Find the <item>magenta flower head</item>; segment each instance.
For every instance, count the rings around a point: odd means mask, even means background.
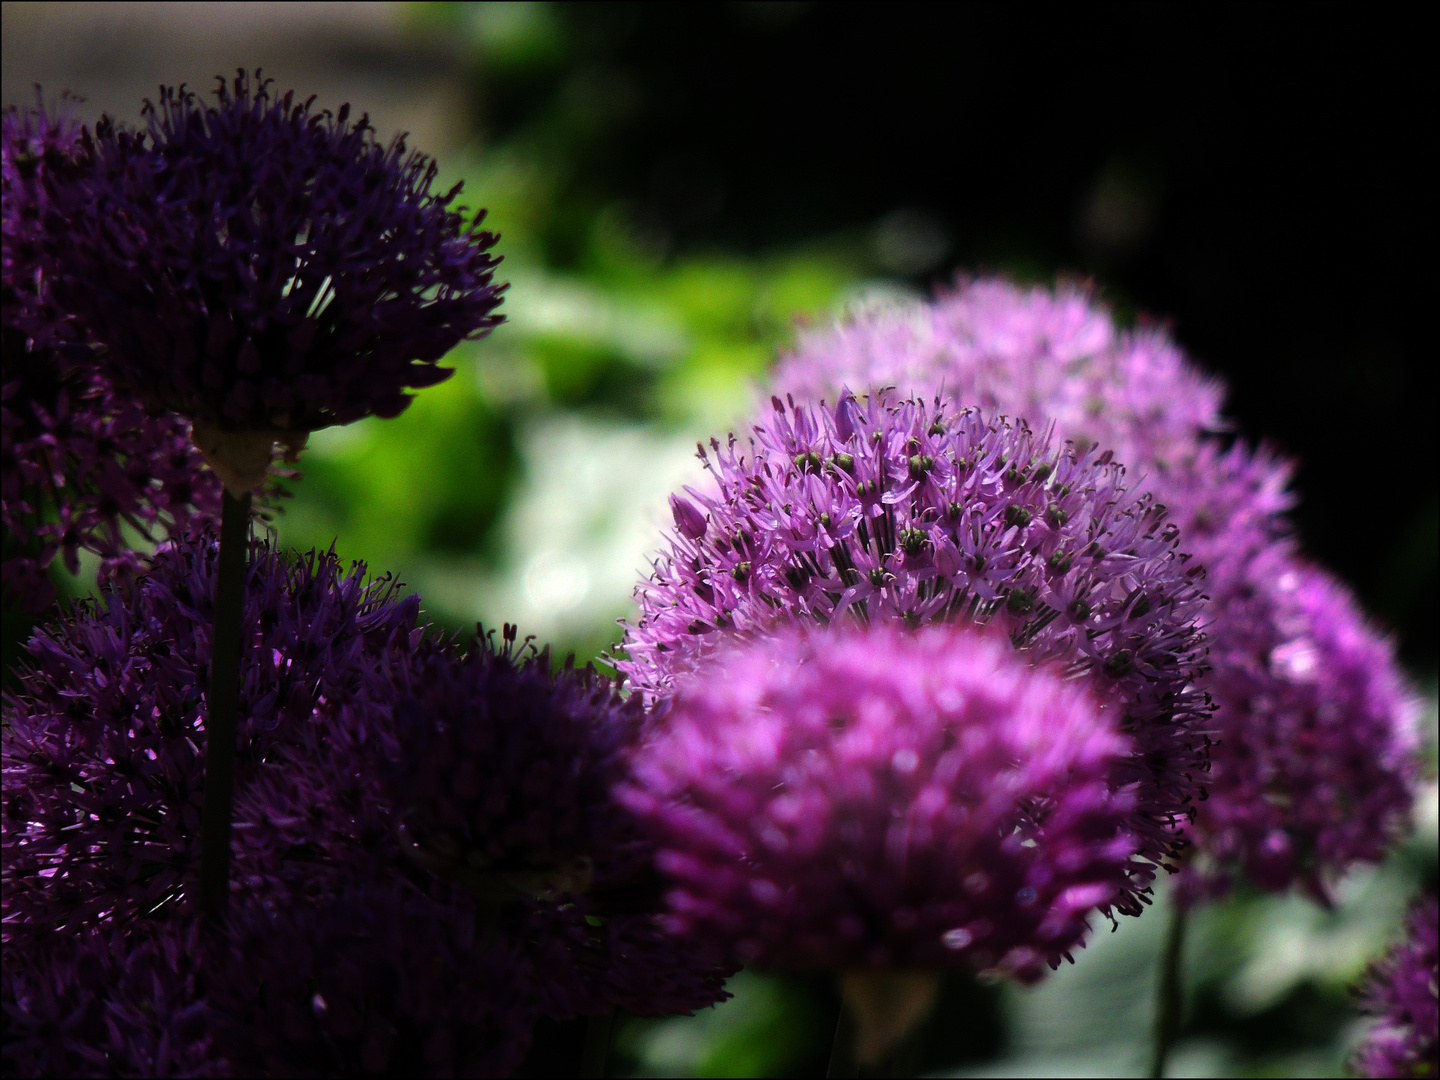
[[[335,115],[271,92],[269,83],[242,71],[229,87],[220,79],[215,105],[204,106],[186,89],[162,88],[159,105],[147,103],[148,129],[133,132],[106,118],[82,134],[76,170],[47,184],[51,204],[44,217],[45,244],[56,297],[105,348],[102,364],[117,386],[197,422],[197,440],[222,461],[234,451],[234,433],[269,434],[294,446],[307,431],[372,415],[394,417],[408,405],[407,389],[429,386],[449,376],[436,362],[462,339],[485,335],[497,324],[503,286],[494,283],[493,236],[454,204],[461,185],[443,193],[432,190],[438,168],[424,155],[408,152],[403,135],[382,146],[365,118],[351,124],[348,104]]]
[[[189,441],[189,423],[172,414],[150,416],[138,402],[117,393],[91,362],[92,347],[74,322],[57,308],[40,261],[40,220],[49,204],[44,190],[50,175],[64,175],[72,166],[80,128],[63,113],[38,107],[29,111],[6,110],[0,142],[0,184],[3,188],[3,318],[3,384],[0,388],[0,520],[4,529],[3,588],[6,602],[32,614],[44,609],[54,597],[46,570],[58,555],[74,574],[81,549],[100,555],[102,581],[136,568],[139,558],[127,545],[123,524],[157,540],[156,529],[184,532],[195,519],[218,515],[220,485]]]
[[[516,646],[515,629],[506,626],[501,648],[485,637],[466,653],[434,648],[390,656],[376,674],[351,726],[388,731],[389,746],[373,765],[396,818],[403,848],[416,864],[465,889],[498,916],[516,939],[526,941],[546,1010],[557,1017],[604,1013],[617,1006],[644,1014],[687,1012],[719,1001],[728,968],[698,958],[693,948],[666,935],[657,918],[661,899],[652,879],[653,852],[630,812],[611,797],[643,721],[640,697],[623,698],[591,668],[552,671],[550,653]]]
[[[157,551],[150,573],[94,602],[79,603],[71,617],[34,633],[18,689],[5,698],[0,866],[4,940],[9,944],[189,911],[199,866],[207,681],[217,545],[204,535]],[[288,558],[260,546],[249,567],[244,625],[251,628],[242,656],[237,763],[237,887],[268,892],[289,864],[244,839],[276,815],[290,819],[297,805],[318,813],[344,794],[345,785],[332,777],[324,788],[271,787],[277,763],[300,754],[324,713],[351,696],[381,649],[409,649],[416,634],[417,598],[401,599],[389,578],[366,582],[362,566],[346,571],[333,554]],[[278,790],[278,805],[253,795]]]
[[[1414,774],[1416,699],[1398,669],[1391,644],[1367,624],[1348,589],[1298,556],[1288,521],[1290,463],[1237,442],[1227,450],[1211,433],[1224,430],[1222,384],[1199,373],[1161,328],[1121,332],[1090,291],[1080,287],[1022,288],[1004,280],[968,280],[930,304],[872,315],[807,335],[775,372],[774,387],[811,399],[837,400],[846,388],[860,393],[890,386],[1042,425],[1053,424],[1058,437],[1112,452],[1136,487],[1165,505],[1186,550],[1205,568],[1210,670],[1201,684],[1216,704],[1209,798],[1190,830],[1200,850],[1185,866],[1182,897],[1224,889],[1241,871],[1264,889],[1283,889],[1298,881],[1316,895],[1353,861],[1377,859],[1408,818]]]
[[[1108,778],[1131,751],[1081,683],[1030,665],[1006,641],[969,628],[935,627],[911,633],[894,626],[783,629],[772,638],[723,650],[699,674],[680,680],[666,722],[641,749],[622,797],[648,821],[660,839],[659,865],[673,883],[670,921],[678,932],[724,943],[746,962],[796,969],[968,968],[1005,970],[1031,982],[1081,942],[1092,910],[1110,907],[1131,885],[1133,792],[1113,793]]]
[[[716,458],[700,451],[714,482],[708,492],[690,491],[689,505],[707,524],[699,537],[682,523],[637,595],[642,613],[622,643],[629,656],[616,663],[638,690],[662,695],[730,638],[764,636],[780,623],[920,626],[941,621],[992,626],[1032,663],[1048,663],[1087,681],[1101,706],[1133,740],[1133,752],[1116,766],[1114,787],[1138,784],[1133,824],[1143,857],[1159,865],[1178,847],[1180,823],[1200,796],[1206,765],[1206,702],[1194,687],[1202,669],[1200,570],[1186,564],[1161,508],[1125,489],[1122,470],[1090,451],[1060,448],[1023,426],[944,406],[874,395],[865,404],[845,396],[835,408],[779,404],[747,443],[712,444]],[[1128,893],[1114,906],[1138,914],[1143,901]]]
[[[1408,919],[1406,939],[1371,969],[1362,992],[1362,1004],[1365,1011],[1377,1017],[1377,1023],[1357,1051],[1353,1063],[1360,1075],[1370,1077],[1435,1077],[1440,1074],[1440,909],[1433,895],[1414,904]]]

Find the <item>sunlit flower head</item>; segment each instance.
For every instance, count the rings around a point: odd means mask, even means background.
[[[628,655],[617,663],[638,690],[661,696],[731,637],[762,637],[779,625],[963,623],[993,628],[1031,662],[1053,664],[1088,683],[1100,704],[1133,739],[1133,753],[1115,767],[1114,785],[1139,784],[1133,826],[1141,839],[1140,854],[1158,865],[1176,849],[1180,825],[1205,780],[1207,703],[1194,687],[1202,667],[1200,570],[1185,561],[1161,508],[1125,489],[1123,471],[1095,453],[1060,446],[1023,426],[942,405],[875,395],[863,403],[846,396],[834,407],[776,404],[749,439],[702,451],[712,481],[676,503],[676,527],[649,580],[637,590],[641,616],[621,642]],[[1126,894],[1115,906],[1138,914],[1141,900]]]
[[[670,923],[685,934],[723,943],[748,963],[799,969],[942,968],[1000,969],[1031,981],[1082,941],[1089,916],[1131,887],[1133,793],[1114,794],[1108,779],[1131,750],[1089,695],[1086,685],[1031,666],[1004,640],[967,627],[930,627],[913,634],[889,622],[872,628],[787,629],[768,639],[723,650],[698,673],[680,680],[664,726],[639,751],[625,796],[659,836],[659,865],[672,882]]]

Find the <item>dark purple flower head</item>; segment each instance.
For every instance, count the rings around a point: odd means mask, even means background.
[[[1194,368],[1167,334],[1153,327],[1122,333],[1089,290],[1068,285],[1048,290],[984,279],[964,282],[931,304],[873,315],[809,334],[774,374],[776,391],[832,400],[846,387],[858,393],[890,387],[1053,426],[1059,437],[1112,451],[1138,489],[1165,504],[1186,549],[1205,568],[1210,671],[1201,684],[1217,704],[1209,798],[1194,826],[1202,857],[1186,866],[1185,895],[1223,888],[1241,868],[1265,889],[1282,889],[1299,880],[1315,893],[1356,859],[1375,860],[1407,819],[1413,776],[1415,698],[1397,668],[1392,647],[1367,624],[1348,590],[1297,555],[1288,516],[1290,463],[1239,442],[1226,451],[1210,433],[1226,428],[1219,411],[1225,387]]]
[[[152,416],[137,402],[122,395],[91,364],[91,347],[73,321],[57,309],[40,262],[39,220],[47,205],[45,179],[68,168],[80,130],[66,115],[38,107],[27,112],[5,111],[0,146],[0,179],[3,185],[3,376],[0,386],[0,522],[4,529],[3,585],[6,602],[36,614],[54,598],[45,570],[60,555],[73,574],[82,548],[100,555],[102,580],[136,569],[139,558],[129,547],[122,525],[147,535],[159,528],[183,533],[195,519],[218,515],[220,485],[189,441],[189,423],[174,414]]]
[[[659,865],[672,881],[670,921],[679,932],[722,942],[749,963],[803,969],[967,967],[1010,971],[1029,982],[1082,942],[1091,912],[1114,905],[1131,886],[1133,792],[1112,793],[1108,779],[1131,750],[1080,683],[1029,665],[1004,641],[969,628],[937,627],[909,633],[891,624],[872,628],[786,629],[772,638],[723,651],[701,672],[679,683],[665,726],[639,752],[624,796],[660,837]]]
[[[17,942],[184,909],[198,877],[207,680],[217,550],[212,537],[202,536],[157,551],[150,573],[96,602],[81,603],[70,618],[34,634],[18,690],[4,699],[3,809],[0,863],[4,939]],[[242,657],[237,769],[237,887],[264,892],[280,872],[272,853],[243,841],[274,814],[295,816],[294,806],[325,805],[343,785],[335,779],[324,789],[291,791],[283,808],[255,806],[251,787],[263,788],[278,766],[305,746],[326,710],[344,702],[383,649],[409,649],[416,635],[417,598],[401,599],[389,578],[366,582],[362,566],[346,571],[333,554],[288,558],[259,545],[249,570],[244,625],[252,628]]]
[[[200,938],[197,925],[180,926],[150,923],[133,930],[87,929],[73,935],[55,935],[24,950],[6,949],[0,984],[0,1007],[3,1011],[3,1059],[5,1076],[227,1076],[231,1069],[212,1043],[208,1009],[199,994]]]
[[[642,613],[623,641],[629,657],[617,663],[640,691],[662,694],[731,636],[761,636],[778,623],[899,623],[911,627],[946,620],[993,626],[1033,663],[1050,663],[1089,682],[1102,706],[1134,740],[1134,753],[1114,770],[1115,785],[1140,784],[1134,823],[1144,857],[1159,864],[1177,848],[1179,826],[1205,778],[1207,704],[1193,686],[1202,669],[1200,571],[1187,566],[1161,508],[1125,490],[1120,469],[1092,452],[1059,447],[1021,425],[983,420],[974,412],[874,395],[864,403],[843,397],[838,407],[780,405],[746,443],[713,444],[715,461],[701,450],[714,487],[686,504],[708,522],[702,535],[681,528],[637,595]],[[1128,894],[1115,907],[1137,913],[1142,901]]]
[[[289,95],[273,97],[268,82],[241,72],[230,87],[221,79],[215,105],[205,106],[187,89],[163,88],[158,105],[147,103],[148,130],[130,131],[106,118],[82,135],[78,169],[47,185],[52,203],[43,221],[56,296],[105,347],[104,364],[115,382],[156,406],[188,415],[207,431],[299,433],[372,415],[394,417],[409,404],[406,389],[434,385],[450,373],[435,363],[462,339],[482,336],[496,325],[503,286],[493,283],[495,237],[454,205],[460,185],[443,194],[431,189],[438,169],[426,156],[408,152],[403,135],[382,146],[365,118],[351,124],[348,104],[333,116]]]
[[[1355,1054],[1354,1067],[1364,1077],[1435,1077],[1440,1074],[1440,907],[1433,896],[1416,903],[1409,914],[1406,939],[1371,969],[1363,993],[1363,1009],[1379,1021]]]
[[[422,868],[463,886],[528,942],[547,1011],[559,1016],[607,1011],[617,1005],[641,1013],[687,1012],[719,1000],[727,968],[698,959],[691,948],[666,936],[656,920],[661,899],[652,879],[653,852],[630,813],[613,799],[610,788],[622,777],[643,717],[640,698],[623,699],[591,668],[577,670],[569,663],[552,673],[549,653],[516,648],[514,629],[507,627],[501,648],[484,638],[465,654],[442,646],[388,655],[375,670],[363,700],[347,712],[346,728],[379,733],[370,754],[406,853]]]

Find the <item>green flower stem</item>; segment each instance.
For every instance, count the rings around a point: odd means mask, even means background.
[[[235,498],[228,491],[224,492],[206,719],[206,749],[201,837],[200,904],[204,920],[213,927],[223,925],[228,898],[236,740],[244,595],[250,542],[251,494]]]
[[[1149,1075],[1157,1080],[1164,1076],[1167,1059],[1180,1026],[1182,1011],[1182,958],[1187,916],[1187,910],[1172,899],[1170,919],[1157,985],[1157,1007],[1154,1054]]]
[[[612,1011],[598,1016],[591,1016],[588,1020],[583,1048],[580,1075],[586,1078],[597,1078],[604,1077],[614,1015]]]

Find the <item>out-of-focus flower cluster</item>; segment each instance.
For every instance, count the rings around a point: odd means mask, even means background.
[[[407,149],[403,136],[382,147],[365,118],[350,124],[348,104],[335,115],[270,91],[270,83],[241,72],[230,85],[219,79],[216,105],[206,106],[185,89],[163,88],[158,104],[147,104],[148,130],[135,131],[106,119],[82,133],[71,174],[45,183],[48,202],[41,219],[45,253],[56,297],[106,347],[101,362],[117,384],[147,402],[223,430],[297,433],[370,415],[395,416],[409,404],[405,388],[430,386],[450,374],[435,363],[460,340],[485,333],[498,323],[502,286],[492,284],[494,237],[452,205],[461,188],[434,193],[435,163]]]
[[[1440,908],[1432,895],[1414,905],[1408,918],[1405,939],[1386,957],[1372,967],[1362,993],[1362,1007],[1378,1020],[1357,1051],[1353,1063],[1362,1076],[1373,1077],[1434,1077],[1440,1074]]]
[[[677,944],[658,923],[649,849],[635,822],[608,794],[640,717],[592,671],[550,670],[549,655],[517,656],[512,632],[499,650],[486,640],[467,652],[425,636],[415,596],[403,600],[389,579],[366,581],[361,566],[345,571],[332,554],[289,559],[262,546],[254,550],[247,591],[229,935],[206,943],[207,1005],[195,1031],[208,1067],[289,1075],[384,1070],[422,1060],[426,1072],[505,1072],[520,1059],[538,1014],[605,1013],[619,1004],[642,1011],[686,1011],[718,1000],[727,968]],[[196,919],[208,664],[217,545],[205,538],[159,551],[149,574],[33,638],[20,689],[5,701],[3,860],[8,1064],[54,1073],[87,1072],[102,1060],[139,1073],[163,1067],[149,1043],[107,1049],[105,1017],[136,1004],[117,990],[113,1007],[85,997],[125,983],[129,952],[162,973],[145,993],[201,1000],[174,956]],[[70,1035],[60,1019],[68,994],[96,1013],[95,1026]],[[141,1032],[170,1022],[160,1009]]]
[[[883,312],[806,335],[773,376],[776,392],[829,401],[890,386],[1042,425],[1053,423],[1059,437],[1110,451],[1127,468],[1134,487],[1164,504],[1181,537],[1181,548],[1206,568],[1208,673],[1199,684],[1216,704],[1208,801],[1189,829],[1202,851],[1185,866],[1185,893],[1192,896],[1224,889],[1237,871],[1269,890],[1300,882],[1316,895],[1354,860],[1376,860],[1406,822],[1414,767],[1416,703],[1395,663],[1392,647],[1368,625],[1344,586],[1299,556],[1288,520],[1290,464],[1266,450],[1220,440],[1223,386],[1197,372],[1159,327],[1122,332],[1089,291],[1081,287],[1025,288],[1000,280],[966,281],[933,303]]]

